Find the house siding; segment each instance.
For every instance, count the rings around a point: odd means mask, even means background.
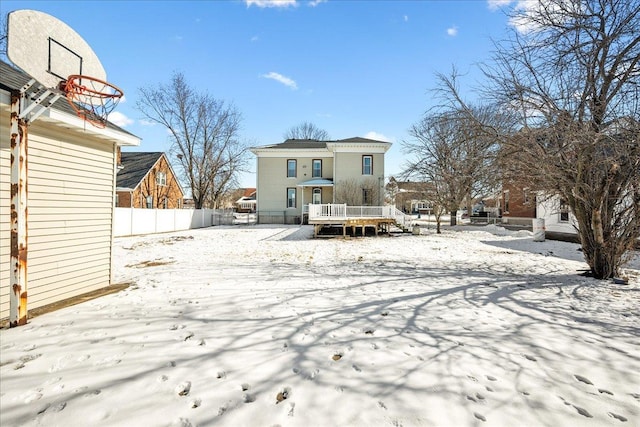
[[[312,160],[317,159],[322,159],[322,178],[333,179],[333,157],[322,157],[317,155],[309,157],[294,156],[277,158],[271,157],[263,157],[258,159],[259,163],[257,181],[261,185],[257,194],[257,202],[258,210],[262,212],[275,211],[287,211],[298,214],[302,212],[302,203],[307,204],[311,202],[311,189],[305,189],[303,198],[302,187],[297,187],[301,183],[312,179]],[[287,207],[287,199],[286,188],[296,187],[296,209]],[[290,158],[297,160],[297,176],[293,178],[287,177],[287,162]],[[331,202],[331,190],[324,187],[323,192],[323,202]]]
[[[10,163],[10,130],[8,126],[9,120],[8,114],[0,114],[1,123],[0,126],[0,318],[8,317],[9,311],[10,258],[10,182],[11,178]]]
[[[536,218],[536,193],[527,188],[525,184],[505,183],[503,186],[503,191],[501,201],[502,217],[527,218]],[[505,198],[505,193],[508,192],[509,196],[508,209],[507,208]],[[525,192],[528,196],[528,200],[525,200]]]
[[[111,265],[112,214],[114,192],[113,188],[115,153],[112,143],[79,136],[37,120],[29,127],[28,202],[28,306],[31,309],[98,289],[110,285]],[[2,239],[2,277],[0,311],[0,319],[9,316],[9,272],[4,269],[9,265],[8,244]],[[10,198],[5,180],[9,180],[10,176],[5,176],[5,142],[3,137],[2,154],[2,230],[8,230],[5,202]],[[8,135],[8,129],[2,128],[2,135]]]

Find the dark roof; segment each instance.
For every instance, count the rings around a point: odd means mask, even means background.
[[[121,188],[128,188],[133,189],[137,187],[149,171],[164,153],[162,152],[121,152],[121,163],[122,169],[117,172],[116,187]]]
[[[23,86],[31,80],[30,76],[22,71],[5,62],[0,59],[0,88],[9,91],[13,91],[21,89]],[[53,104],[51,108],[73,115],[77,114],[73,108],[69,104],[65,97],[61,97]],[[110,122],[107,122],[107,127],[113,129],[132,135],[131,133]]]
[[[328,143],[376,143],[385,142],[359,137],[352,137],[352,138],[337,140],[329,140],[325,141],[305,139],[288,139],[282,143],[265,146],[258,148],[268,148],[291,149],[301,149],[299,148],[317,149],[326,148]]]
[[[284,148],[282,149],[291,148],[297,149],[302,148],[307,148],[311,149],[326,148],[326,141],[311,140],[303,139],[288,139],[281,143],[268,146],[270,148]]]

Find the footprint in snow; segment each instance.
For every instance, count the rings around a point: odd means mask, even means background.
[[[574,375],[575,379],[581,382],[589,385],[593,385],[593,383],[588,379],[587,378],[580,375]]]
[[[593,418],[593,417],[586,409],[579,407],[575,405],[572,405],[580,415],[582,415],[588,418]]]
[[[482,414],[475,412],[474,413],[474,417],[484,422],[486,422],[486,416],[485,418]]]
[[[276,394],[276,404],[278,404],[285,400],[289,398],[291,394],[291,389],[287,387],[286,387]]]
[[[181,396],[185,396],[189,394],[191,387],[191,382],[189,381],[184,381],[176,386],[174,390],[177,395]]]
[[[621,415],[610,412],[606,413],[611,417],[616,419],[622,422],[627,422],[628,420],[627,418]]]
[[[34,392],[28,392],[28,393],[24,395],[24,403],[27,404],[31,403],[38,400],[43,397],[42,393],[41,393],[37,391],[32,391]]]

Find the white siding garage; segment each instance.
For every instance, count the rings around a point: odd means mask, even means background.
[[[98,141],[83,141],[72,135],[65,135],[64,141],[36,133],[37,125],[30,128],[28,181],[29,185],[28,216],[28,284],[29,306],[33,308],[57,300],[88,292],[110,284],[110,272],[114,166],[115,162],[113,145]]]
[[[28,126],[27,151],[28,162],[27,171],[27,281],[28,309],[33,309],[111,285],[111,265],[112,227],[115,189],[116,155],[118,145],[139,145],[139,139],[123,130],[111,125],[104,129],[94,128],[69,112],[64,98]],[[0,85],[0,306],[0,319],[8,319],[10,312],[10,218],[11,206],[10,135],[9,92],[17,87],[7,87],[4,81]]]
[[[10,252],[10,164],[10,143],[8,122],[8,118],[1,114],[2,122],[0,125],[0,318],[8,317],[9,303],[9,284],[10,278],[9,274]]]

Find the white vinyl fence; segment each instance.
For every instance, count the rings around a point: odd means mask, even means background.
[[[114,221],[114,237],[150,234],[168,232],[207,227],[215,225],[230,225],[234,223],[234,219],[232,210],[208,209],[150,209],[128,208],[115,208]]]

